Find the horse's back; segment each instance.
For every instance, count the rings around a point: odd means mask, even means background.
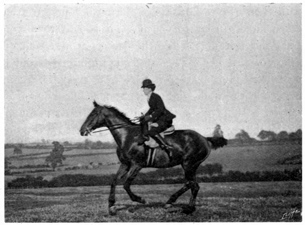
[[[207,141],[207,139],[199,133],[195,131],[190,129],[185,129],[187,130],[176,130],[172,133],[168,135],[164,136],[170,138],[177,138],[188,139],[192,138],[193,140],[196,139],[205,142]]]
[[[188,129],[186,130],[177,130],[173,133],[169,135],[165,136],[171,142],[177,143],[178,144],[185,148],[186,146],[191,144],[192,148],[194,148],[194,151],[197,151],[210,150],[210,146],[208,143],[207,139],[199,133],[193,130]]]

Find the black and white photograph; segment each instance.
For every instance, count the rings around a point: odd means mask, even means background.
[[[8,223],[127,222],[157,223],[162,222],[302,222],[302,2],[272,2],[258,3],[236,2],[165,2],[134,2],[88,2],[84,0],[77,2],[17,2],[3,1],[4,55],[3,61],[4,117],[3,186],[4,198],[3,221]]]

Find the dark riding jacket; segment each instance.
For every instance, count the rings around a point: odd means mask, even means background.
[[[150,115],[151,117],[150,121],[152,122],[156,122],[160,121],[165,122],[163,123],[169,122],[176,117],[176,116],[166,109],[162,99],[159,95],[153,92],[152,92],[148,102],[150,108],[149,109],[145,116]]]

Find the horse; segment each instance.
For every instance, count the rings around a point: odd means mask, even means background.
[[[114,107],[106,105],[100,105],[93,101],[94,109],[87,117],[80,129],[80,136],[86,136],[102,127],[107,127],[111,133],[117,145],[116,151],[118,158],[121,163],[117,172],[112,180],[108,202],[109,215],[116,215],[115,198],[115,191],[118,179],[126,177],[123,186],[132,201],[144,204],[147,202],[142,198],[133,193],[130,188],[131,184],[141,169],[146,167],[159,168],[169,168],[177,165],[181,165],[184,171],[185,183],[183,187],[175,193],[171,195],[164,207],[169,208],[182,194],[191,188],[191,195],[188,206],[184,207],[183,213],[191,213],[196,210],[195,203],[198,192],[200,187],[196,181],[196,171],[200,164],[207,159],[212,149],[222,147],[227,144],[227,140],[223,137],[211,138],[206,138],[195,131],[191,130],[177,130],[172,134],[165,136],[165,141],[172,146],[172,156],[170,160],[167,153],[159,148],[152,149],[144,144],[139,145],[137,139],[141,131],[140,125],[134,122],[123,113]],[[148,150],[154,150],[154,160],[151,160],[152,157]]]

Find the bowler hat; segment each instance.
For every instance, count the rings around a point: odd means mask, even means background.
[[[142,87],[140,88],[150,88],[155,89],[156,85],[155,87],[155,83],[154,85],[150,79],[145,79],[142,83]]]

